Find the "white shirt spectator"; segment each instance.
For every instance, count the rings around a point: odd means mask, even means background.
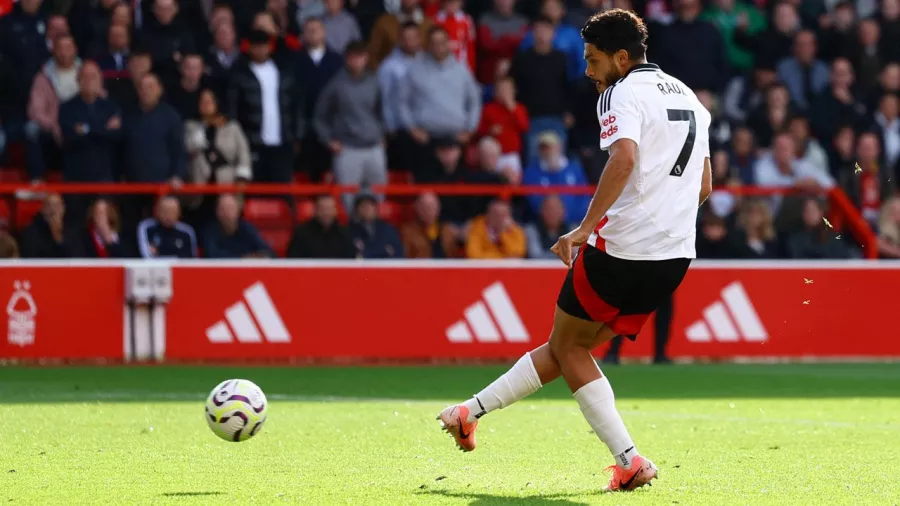
[[[264,144],[268,146],[278,146],[282,145],[279,97],[279,87],[280,75],[277,67],[271,59],[261,64],[252,62],[250,68],[260,83],[262,102],[262,124],[260,136]]]

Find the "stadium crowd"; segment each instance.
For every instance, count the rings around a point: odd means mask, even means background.
[[[23,181],[169,183],[173,191],[167,198],[44,194],[41,210],[27,228],[0,235],[0,255],[30,257],[140,257],[441,258],[545,258],[556,237],[581,218],[588,204],[588,195],[531,196],[508,201],[486,197],[419,195],[414,202],[387,202],[368,188],[390,182],[514,185],[583,185],[597,182],[606,159],[598,147],[597,92],[585,76],[579,28],[592,13],[614,7],[634,10],[649,23],[649,59],[694,89],[713,117],[711,156],[716,191],[701,211],[697,245],[700,258],[850,258],[860,256],[860,247],[826,227],[824,191],[839,185],[878,234],[880,257],[900,258],[900,200],[896,192],[900,168],[900,0],[757,0],[753,3],[726,0],[400,0],[0,0],[0,159],[6,181],[18,173]],[[247,195],[178,196],[182,184],[309,181],[358,186],[358,195],[320,196],[311,203],[282,198],[294,230],[261,226],[251,208],[258,199]],[[764,188],[797,188],[798,194],[749,198],[733,190],[746,185]]]

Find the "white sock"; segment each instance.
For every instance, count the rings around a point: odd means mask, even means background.
[[[542,385],[529,353],[526,353],[512,368],[470,399],[463,403],[469,410],[468,422],[471,422],[489,412],[506,407],[537,391]]]
[[[638,453],[630,436],[615,406],[614,394],[608,379],[604,376],[599,379],[585,385],[575,392],[574,396],[579,405],[584,416],[601,441],[607,446],[615,458],[617,464],[630,470],[632,460]]]

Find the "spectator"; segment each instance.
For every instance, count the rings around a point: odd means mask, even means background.
[[[316,198],[314,215],[311,219],[296,228],[288,248],[287,257],[292,258],[354,258],[357,253],[348,230],[337,222],[337,204],[334,198],[329,195],[323,195]]]
[[[522,51],[529,50],[537,44],[537,22],[541,21],[543,25],[542,30],[550,30],[551,47],[564,55],[566,64],[566,74],[569,80],[574,80],[582,77],[586,68],[586,63],[583,57],[584,49],[584,44],[580,34],[580,29],[561,23],[566,13],[562,0],[542,0],[541,17],[536,21],[532,31],[525,36],[520,47]],[[542,55],[545,51],[540,51]],[[517,83],[521,83],[518,79]]]
[[[881,99],[877,110],[874,115],[874,129],[880,138],[883,149],[883,159],[885,167],[889,172],[893,172],[894,177],[900,177],[900,95],[890,93],[886,93]]]
[[[76,6],[70,12],[69,17],[72,27],[72,34],[76,41],[77,46],[82,49],[82,55],[95,54],[97,49],[103,46],[108,33],[114,7],[118,4],[120,0],[101,0],[94,2],[92,6]]]
[[[48,38],[51,26],[48,26],[48,21],[41,8],[43,0],[19,0],[15,5],[12,12],[0,18],[0,51],[10,59],[17,70],[21,79],[20,85],[24,90],[30,85],[34,77],[40,70],[42,66],[50,56],[51,39]],[[64,22],[66,18],[60,18]]]
[[[400,0],[397,12],[382,14],[377,20],[372,31],[369,45],[370,57],[370,66],[377,69],[385,59],[393,52],[401,34],[401,27],[411,23],[417,26],[420,31],[420,38],[426,37],[432,25],[432,20],[424,15],[420,6],[420,0]]]
[[[119,25],[110,25],[108,29],[108,34],[106,48],[97,52],[97,62],[103,72],[107,73],[114,78],[119,78],[126,71],[130,50],[130,34],[127,27]]]
[[[227,118],[221,113],[214,93],[207,89],[200,93],[198,108],[201,120],[188,120],[185,125],[185,143],[189,161],[188,175],[191,182],[197,184],[242,184],[253,180],[252,163],[248,142],[238,123]],[[189,200],[189,206],[194,216],[190,221],[197,227],[204,226],[214,219],[217,199],[211,194]]]
[[[817,51],[815,34],[811,31],[805,30],[798,33],[795,38],[792,57],[783,60],[778,64],[777,71],[779,79],[784,82],[789,92],[792,102],[802,109],[807,110],[815,97],[821,93],[829,86],[829,71],[827,65],[815,57]]]
[[[179,74],[178,67],[184,55],[195,53],[194,41],[189,28],[184,21],[183,17],[178,16],[179,10],[179,4],[177,0],[153,0],[153,18],[144,23],[141,33],[141,46],[151,54],[154,70],[162,81],[168,86],[177,83]]]
[[[575,120],[569,111],[570,105],[568,99],[570,87],[567,77],[565,54],[552,48],[553,30],[553,21],[543,16],[535,21],[533,29],[534,43],[532,47],[517,54],[513,60],[509,74],[514,80],[518,89],[518,100],[529,112],[531,133],[527,137],[526,145],[525,164],[529,163],[537,154],[537,132],[553,131],[560,137],[562,145],[568,145],[567,129]]]
[[[863,89],[869,89],[875,86],[882,67],[885,62],[880,53],[881,36],[879,24],[874,20],[866,19],[860,22],[858,29],[858,39],[851,53],[851,57],[858,81]]]
[[[477,132],[477,136],[491,136],[499,142],[502,155],[501,166],[510,165],[520,172],[522,165],[520,155],[522,148],[522,136],[529,131],[529,120],[528,113],[523,105],[517,102],[515,98],[516,91],[514,81],[509,77],[501,77],[497,82],[493,101],[485,105]]]
[[[581,5],[572,6],[576,3],[572,1],[567,2],[569,9],[564,19],[564,23],[580,31],[590,17],[596,13],[606,10],[607,6],[612,4],[612,8],[622,8],[626,10],[634,10],[629,6],[621,7],[618,5],[613,5],[617,2],[611,2],[599,0],[581,0]]]
[[[739,23],[734,32],[734,40],[736,45],[753,53],[755,62],[776,62],[790,55],[795,35],[802,26],[795,6],[787,1],[782,1],[775,4],[771,23],[767,30],[754,34],[749,31],[749,19],[739,19]],[[655,43],[650,47],[655,47],[659,43]]]
[[[275,12],[286,6],[286,0],[268,0],[267,6],[274,7],[275,11],[268,10],[256,13],[250,27],[250,33],[257,31],[264,33],[268,36],[271,57],[278,67],[283,67],[293,64],[295,53],[299,50],[301,45],[299,39],[294,35],[288,32],[283,24],[276,20],[281,18]],[[247,53],[252,43],[249,39],[241,40],[240,46],[243,53]]]
[[[469,175],[462,166],[461,159],[462,151],[460,145],[452,139],[438,140],[435,150],[435,160],[425,173],[417,178],[417,182],[424,183],[453,184],[461,184],[469,181]],[[441,196],[440,201],[440,207],[442,211],[441,220],[459,225],[471,218],[469,198],[461,196]]]
[[[846,57],[848,53],[848,49],[854,46],[856,35],[856,10],[853,2],[846,0],[839,0],[833,11],[822,16],[819,21],[819,54],[824,61],[832,61],[837,58]]]
[[[877,221],[882,205],[894,192],[897,187],[896,174],[883,164],[879,139],[877,135],[869,131],[860,135],[857,140],[856,159],[856,165],[862,170],[858,174],[853,170],[847,170],[840,175],[840,181],[844,190],[865,219],[874,225]]]
[[[534,259],[555,259],[556,255],[549,250],[560,237],[576,227],[566,221],[566,209],[561,199],[555,195],[549,195],[542,199],[538,220],[525,226],[525,230],[528,242],[528,257]]]
[[[867,90],[867,94],[865,98],[865,107],[871,110],[877,109],[882,96],[887,93],[900,94],[900,63],[889,63],[883,67],[879,75],[877,84]]]
[[[312,122],[317,101],[322,90],[327,84],[343,67],[343,59],[340,54],[327,47],[325,40],[325,30],[322,20],[317,17],[306,20],[303,34],[304,42],[304,50],[299,53],[297,68],[298,75],[303,77],[306,95],[303,118],[305,122]],[[328,149],[319,140],[313,128],[309,130],[303,142],[302,151],[311,177],[314,181],[319,180],[322,175],[330,169],[331,161]]]
[[[802,162],[812,167],[825,171],[830,174],[829,165],[827,154],[820,144],[811,134],[808,118],[798,115],[791,118],[789,125],[789,131],[794,139],[794,143],[797,148],[797,158]]]
[[[118,211],[112,203],[104,199],[98,199],[89,207],[86,226],[83,233],[81,244],[81,252],[76,256],[90,258],[126,258],[126,250],[120,241],[120,221]]]
[[[410,66],[421,57],[421,39],[419,26],[411,21],[401,27],[397,46],[378,68],[377,74],[382,94],[382,116],[389,135],[395,135],[401,128],[399,106],[399,96],[401,84],[405,79]]]
[[[476,29],[474,21],[463,9],[464,0],[441,0],[442,9],[434,17],[435,25],[443,28],[448,36],[450,51],[461,64],[466,67],[473,75],[476,71]]]
[[[479,82],[486,85],[494,82],[498,75],[506,74],[511,62],[528,31],[528,22],[526,18],[514,11],[515,0],[493,0],[493,10],[483,15],[479,20],[477,36],[477,59],[478,65],[476,74]]]
[[[710,146],[710,150],[715,151],[721,149],[727,145],[731,138],[731,126],[728,120],[723,116],[719,101],[712,93],[707,90],[694,90],[698,100],[711,115],[711,124],[709,128]]]
[[[696,243],[696,248],[697,258],[704,259],[726,259],[739,258],[741,255],[732,238],[729,234],[727,224],[724,218],[712,212],[708,208],[701,214]]]
[[[59,122],[59,112],[60,104],[67,101],[78,94],[78,73],[82,62],[77,58],[74,41],[68,34],[57,38],[54,44],[53,56],[35,77],[31,89],[28,104],[28,117],[31,123],[26,126],[28,167],[31,179],[39,181],[44,179],[46,169],[45,152],[50,152],[56,157],[62,138]]]
[[[856,153],[856,134],[854,130],[851,126],[844,126],[839,128],[832,139],[832,145],[829,154],[829,166],[831,170],[832,178],[840,182],[844,187],[844,174],[850,174],[854,173],[857,162]]]
[[[404,254],[403,246],[396,228],[378,218],[378,203],[374,195],[364,192],[357,195],[354,204],[354,217],[350,226],[350,233],[357,251],[357,257],[372,259],[403,258]]]
[[[779,252],[771,210],[764,200],[753,200],[745,201],[742,207],[739,219],[739,228],[735,239],[740,258],[755,259],[770,259],[777,258]]]
[[[0,231],[0,258],[7,259],[15,259],[20,257],[18,245],[15,239],[6,231]]]
[[[564,186],[575,187],[587,185],[583,167],[577,159],[570,159],[565,156],[559,137],[554,132],[544,132],[539,134],[539,157],[526,167],[523,179],[523,184],[529,186]],[[562,220],[568,223],[581,219],[586,213],[590,199],[589,195],[580,195],[570,194],[559,197],[567,213]],[[544,195],[529,195],[528,201],[533,213],[539,213],[544,199]]]
[[[521,227],[513,221],[509,204],[501,200],[493,200],[489,206],[486,214],[478,217],[473,220],[469,228],[466,240],[466,257],[476,259],[523,258],[527,252],[527,247],[525,234]]]
[[[194,230],[191,226],[179,221],[181,213],[179,200],[173,196],[167,196],[159,199],[156,206],[156,217],[144,219],[139,225],[137,233],[140,257],[145,259],[156,258],[198,258],[197,242]]]
[[[731,158],[729,164],[737,169],[737,175],[740,181],[744,184],[751,185],[755,184],[755,178],[754,169],[757,159],[755,141],[752,131],[745,127],[740,127],[735,132],[732,138]]]
[[[328,146],[334,157],[333,169],[335,182],[342,185],[364,186],[381,185],[387,182],[386,154],[384,148],[384,133],[380,118],[381,104],[381,93],[376,76],[367,69],[368,54],[364,43],[356,41],[348,45],[345,57],[346,67],[335,76],[324,88],[316,106],[314,126],[321,141]],[[345,195],[345,205],[348,209],[353,202],[352,195]]]
[[[804,201],[802,211],[803,229],[791,235],[788,240],[787,246],[788,256],[795,259],[846,259],[855,256],[848,246],[836,237],[833,231],[825,224],[823,206],[818,199],[810,197]]]
[[[407,258],[461,258],[463,254],[461,237],[459,228],[452,224],[440,221],[441,213],[440,201],[434,193],[426,192],[417,197],[414,208],[415,212],[414,217],[400,228],[400,235],[404,250]]]
[[[429,52],[422,59],[411,64],[406,79],[401,87],[399,112],[401,124],[407,128],[419,151],[419,167],[429,159],[431,141],[443,137],[453,138],[462,144],[467,144],[477,127],[481,112],[481,103],[479,90],[470,72],[450,56],[449,40],[446,30],[440,27],[434,27],[429,34]]]
[[[66,209],[62,197],[58,194],[50,194],[45,197],[40,212],[23,232],[21,236],[21,250],[23,258],[67,258],[73,256],[73,250],[70,236],[65,226]]]
[[[789,93],[782,84],[774,84],[767,90],[765,102],[751,113],[747,123],[756,135],[758,145],[764,148],[770,147],[775,133],[786,129],[792,111]]]
[[[881,211],[878,228],[878,243],[879,253],[881,258],[895,259],[900,258],[900,197],[895,196],[889,199],[884,205]]]
[[[204,86],[204,60],[199,54],[184,54],[181,60],[180,70],[181,78],[178,84],[168,96],[168,101],[176,110],[183,120],[199,119],[198,107],[200,94]]]
[[[19,140],[24,136],[25,110],[21,105],[24,101],[25,94],[20,85],[21,80],[10,58],[0,50],[0,164],[2,162],[7,140]]]
[[[133,40],[134,32],[134,18],[132,8],[129,3],[120,1],[113,7],[110,19],[110,26],[121,26],[126,27]]]
[[[729,81],[722,98],[725,116],[732,122],[743,122],[747,120],[750,112],[762,106],[765,100],[766,90],[776,82],[777,76],[774,66],[774,62],[758,61],[748,76],[740,75],[733,78]]]
[[[140,109],[140,101],[138,97],[141,82],[144,76],[148,75],[152,69],[152,60],[149,54],[139,49],[132,52],[128,60],[128,69],[127,74],[130,79],[122,79],[114,75],[113,77],[105,79],[105,88],[107,89],[109,98],[115,102],[126,112],[130,113]]]
[[[716,0],[701,14],[700,19],[709,22],[719,30],[725,43],[727,61],[733,72],[743,73],[752,71],[754,62],[753,54],[749,51],[735,43],[734,34],[737,27],[741,26],[747,35],[753,36],[765,30],[767,23],[765,16],[755,7],[744,3],[739,0]]]
[[[502,183],[512,185],[517,185],[521,183],[522,179],[522,170],[521,165],[511,160],[507,156],[504,160],[499,142],[491,137],[484,137],[479,142],[477,146],[478,164],[477,168],[479,172],[474,173],[479,174],[484,183]]]
[[[228,116],[237,119],[249,141],[254,163],[254,179],[259,182],[291,182],[295,150],[303,136],[305,124],[303,119],[304,103],[301,88],[288,68],[279,68],[272,59],[269,36],[257,30],[250,35],[249,58],[236,64],[228,94]]]
[[[209,71],[208,77],[211,86],[215,91],[219,101],[223,101],[227,95],[227,89],[233,67],[240,56],[240,51],[238,47],[235,30],[232,24],[228,22],[223,22],[216,27],[213,33],[213,45],[206,60],[206,64]]]
[[[153,74],[147,74],[141,79],[139,93],[140,109],[126,118],[125,140],[127,157],[126,170],[126,180],[136,182],[169,182],[177,186],[185,179],[187,159],[184,144],[183,125],[177,112],[169,105],[160,101],[162,89],[159,79]]]
[[[830,77],[830,88],[823,91],[814,101],[809,113],[813,130],[820,139],[829,139],[833,137],[837,128],[842,125],[858,125],[866,108],[854,95],[854,82],[855,78],[852,66],[846,58],[837,58],[832,62]]]
[[[810,191],[818,191],[822,189],[828,189],[834,186],[834,181],[831,177],[826,167],[819,167],[813,166],[797,158],[797,150],[794,138],[789,132],[783,132],[778,134],[774,140],[772,151],[759,159],[755,167],[755,179],[758,186],[769,188],[778,187],[796,187]]]
[[[661,66],[671,75],[679,79],[693,89],[704,89],[719,93],[725,87],[727,76],[726,44],[721,35],[711,23],[699,19],[702,7],[700,0],[680,0],[677,4],[678,17],[672,24],[664,28],[654,40],[653,50]],[[686,47],[691,47],[690,52],[682,49]]]
[[[339,53],[343,53],[351,42],[363,40],[356,18],[345,10],[344,5],[344,0],[325,0],[326,12],[324,16],[324,23],[327,45],[335,51]]]
[[[882,0],[880,12],[875,17],[879,24],[882,37],[881,42],[880,51],[885,60],[891,62],[900,62],[900,48],[897,43],[900,39],[900,1],[896,0]]]
[[[241,211],[238,199],[234,194],[224,194],[219,197],[216,210],[217,222],[210,224],[204,234],[204,253],[206,257],[222,259],[233,258],[272,258],[274,254],[271,249],[264,241],[255,227],[241,218]]]

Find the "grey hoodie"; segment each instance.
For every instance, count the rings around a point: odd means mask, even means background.
[[[371,147],[381,142],[384,134],[381,118],[381,91],[376,75],[366,72],[359,78],[353,78],[345,69],[341,69],[325,87],[317,101],[314,116],[314,127],[318,136],[324,144],[334,139],[350,147]]]
[[[400,102],[398,106],[401,125],[405,128],[422,128],[430,134],[440,136],[455,135],[463,131],[474,132],[480,120],[481,104],[480,90],[468,68],[451,56],[440,62],[427,54],[410,65],[405,80],[401,83],[399,91]]]

